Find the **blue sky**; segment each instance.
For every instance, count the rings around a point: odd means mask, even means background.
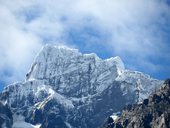
[[[24,80],[26,74],[29,69],[32,62],[37,53],[44,44],[48,43],[56,45],[65,45],[69,47],[76,48],[83,53],[89,53],[93,52],[103,59],[115,56],[120,56],[122,59],[127,69],[136,70],[146,73],[157,79],[164,79],[170,76],[170,0],[128,0],[130,1],[122,0],[93,0],[89,1],[85,0],[47,0],[49,1],[33,0],[26,1],[18,0],[11,2],[10,0],[0,1],[0,2],[0,36],[1,34],[0,43],[0,88],[5,85],[18,81]]]

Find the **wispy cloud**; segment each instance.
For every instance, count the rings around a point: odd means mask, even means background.
[[[166,64],[164,65],[170,64],[169,57],[170,53],[168,49],[170,46],[168,43],[170,39],[169,35],[170,31],[170,8],[167,0],[131,0],[127,1],[123,0],[95,0],[91,1],[83,0],[47,0],[49,1],[33,0],[26,1],[18,0],[12,2],[9,0],[0,1],[0,36],[1,34],[0,43],[0,59],[2,60],[0,64],[0,74],[5,81],[11,82],[22,79],[29,67],[36,53],[44,43],[60,43],[64,42],[65,44],[80,48],[83,52],[95,52],[102,53],[104,57],[117,55],[121,56],[127,65],[126,67],[148,72],[156,72],[165,70],[161,65]],[[11,73],[9,74],[7,69],[10,69]],[[159,60],[164,61],[159,63]],[[168,67],[167,72],[170,72]]]
[[[6,7],[1,5],[0,10],[0,18],[1,16],[0,24],[0,29],[1,27],[0,34],[1,35],[0,42],[0,60],[1,60],[0,64],[0,68],[1,82],[2,80],[7,83],[19,80],[25,76],[24,73],[26,73],[28,69],[28,65],[29,67],[32,60],[33,62],[33,57],[36,53],[39,48],[41,47],[41,42],[40,44],[41,39],[33,34],[32,32],[22,30],[21,26],[22,22],[18,22],[17,18],[15,16],[12,12],[11,10],[10,10]]]

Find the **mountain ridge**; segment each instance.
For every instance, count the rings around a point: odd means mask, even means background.
[[[31,67],[30,71],[26,74],[26,78],[25,82],[20,82],[12,84],[6,87],[2,93],[0,93],[0,100],[8,103],[14,115],[23,116],[23,120],[33,125],[42,124],[38,127],[45,128],[61,127],[86,128],[92,128],[100,126],[103,122],[103,119],[110,115],[114,112],[121,111],[124,105],[136,102],[135,94],[136,86],[138,80],[140,81],[143,89],[140,93],[140,99],[143,99],[149,95],[151,91],[160,86],[162,82],[140,72],[132,71],[125,69],[122,60],[118,57],[103,60],[93,53],[91,54],[81,54],[78,50],[65,47],[46,45],[37,55]],[[49,121],[53,117],[53,121]],[[55,120],[61,120],[58,122]]]

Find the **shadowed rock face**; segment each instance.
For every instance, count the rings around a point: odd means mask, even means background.
[[[5,105],[0,102],[0,127],[3,128],[3,127],[12,128],[13,120],[12,113],[8,106],[9,105]]]
[[[72,126],[74,128],[95,128],[103,124],[103,120],[111,114],[122,110],[124,105],[136,102],[135,96],[136,84],[140,80],[142,86],[140,86],[140,97],[141,99],[146,97],[156,88],[160,86],[162,82],[140,72],[126,70],[123,63],[119,57],[110,58],[110,59],[103,60],[93,53],[91,54],[83,54],[74,49],[62,47],[57,47],[46,45],[40,52],[35,59],[29,72],[27,73],[25,81],[12,84],[6,87],[2,93],[0,93],[0,100],[3,102],[7,102],[17,121],[17,114],[25,118],[23,120],[34,125],[41,124],[41,128],[63,128]]]
[[[107,119],[110,120],[106,122],[104,128],[112,128],[116,126],[117,126],[116,128],[122,127],[133,128],[169,128],[170,126],[170,79],[167,79],[158,91],[156,91],[148,97],[148,99],[143,100],[143,103],[139,104],[130,105],[125,107],[122,114],[119,118],[114,121],[110,118]]]

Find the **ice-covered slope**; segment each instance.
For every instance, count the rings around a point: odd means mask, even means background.
[[[122,74],[119,75],[116,79],[117,82],[118,80],[121,84],[121,88],[125,95],[126,94],[129,92],[133,92],[137,90],[139,90],[139,101],[141,101],[146,98],[147,98],[149,94],[158,89],[159,89],[159,87],[162,82],[163,81],[156,80],[150,77],[150,76],[137,71],[124,70]]]
[[[151,78],[149,76],[139,72],[126,70],[122,61],[119,57],[113,57],[109,59],[103,60],[99,58],[96,54],[81,54],[78,50],[65,47],[58,46],[54,46],[46,45],[38,54],[33,63],[30,70],[26,75],[26,81],[24,82],[15,83],[6,87],[0,95],[0,99],[10,105],[13,112],[24,116],[26,121],[35,125],[40,123],[42,128],[49,127],[54,125],[62,127],[67,127],[72,126],[76,128],[85,128],[96,127],[103,123],[103,119],[113,112],[120,111],[124,105],[130,103],[135,102],[136,98],[136,93],[135,93],[137,86],[140,81],[140,99],[144,98],[148,96],[151,91],[160,86],[162,82]],[[49,121],[53,117],[54,121]],[[107,112],[103,111],[107,110]],[[58,120],[59,122],[55,121]]]
[[[47,84],[53,86],[54,90],[63,94],[68,94],[72,96],[86,96],[90,94],[92,94],[103,91],[109,84],[113,82],[118,75],[118,74],[122,69],[122,63],[121,59],[118,59],[118,57],[105,60],[100,59],[96,54],[82,54],[77,51],[79,50],[72,49],[65,47],[57,47],[46,45],[38,55],[34,62],[30,71],[27,75],[27,79],[47,80]]]

